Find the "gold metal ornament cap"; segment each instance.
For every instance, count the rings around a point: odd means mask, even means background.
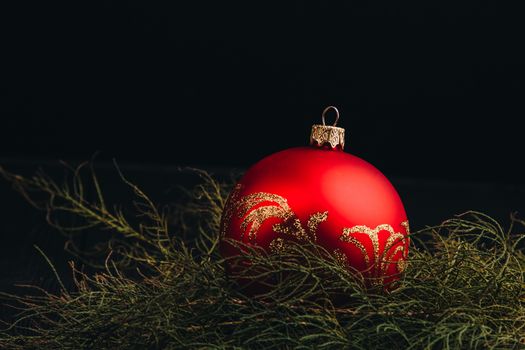
[[[344,149],[345,139],[345,129],[336,126],[339,119],[339,112],[337,108],[333,106],[328,106],[323,110],[322,115],[322,125],[313,125],[311,130],[310,141],[310,145],[315,146],[322,147],[326,145],[331,147],[333,149],[340,148],[341,150]],[[336,118],[332,126],[326,125],[325,121],[325,117],[326,113],[332,109],[336,114]]]

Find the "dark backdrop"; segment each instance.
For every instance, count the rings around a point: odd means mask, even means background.
[[[319,122],[321,110],[328,105],[337,105],[342,113],[340,125],[347,129],[347,150],[373,163],[391,179],[403,199],[413,229],[435,223],[469,209],[481,210],[508,224],[508,214],[515,209],[525,214],[525,179],[522,174],[523,154],[524,78],[522,12],[502,2],[474,1],[420,1],[412,3],[389,1],[282,1],[278,2],[172,1],[161,4],[151,1],[31,2],[15,1],[0,5],[1,52],[0,85],[0,164],[27,175],[40,165],[58,159],[87,160],[98,150],[99,173],[109,202],[126,204],[129,198],[122,195],[122,183],[106,161],[116,157],[127,176],[158,200],[171,201],[174,195],[169,189],[188,180],[175,170],[178,165],[213,166],[217,175],[226,175],[232,167],[245,168],[266,155],[284,148],[307,144],[311,124]],[[19,291],[11,286],[16,282],[58,289],[55,277],[32,245],[37,244],[49,256],[64,279],[70,276],[61,236],[47,228],[43,215],[30,207],[4,181],[0,181],[0,291]],[[61,169],[47,166],[48,171],[61,177]]]
[[[389,176],[525,183],[519,168],[523,155],[522,127],[517,124],[523,116],[524,71],[522,13],[502,2],[470,1],[424,1],[409,3],[394,1],[297,1],[266,2],[174,1],[159,3],[142,1],[69,2],[61,3],[18,3],[2,10],[2,53],[0,157],[87,159],[96,151],[101,151],[99,158],[142,163],[184,164],[246,167],[272,151],[306,143],[311,123],[318,122],[321,110],[329,103],[339,107],[342,114],[341,125],[348,130],[348,150],[370,161]]]

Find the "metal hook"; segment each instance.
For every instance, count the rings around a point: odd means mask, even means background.
[[[336,126],[339,119],[339,113],[338,109],[334,106],[329,106],[325,108],[322,113],[322,121],[323,125],[327,125],[325,123],[325,116],[328,111],[332,109],[333,110],[334,110],[336,114],[336,118],[333,124],[334,128]]]

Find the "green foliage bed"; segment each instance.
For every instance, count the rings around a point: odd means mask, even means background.
[[[37,288],[25,296],[1,294],[2,301],[19,309],[15,320],[5,319],[0,332],[0,349],[179,349],[184,348],[309,349],[525,349],[525,287],[524,222],[512,217],[508,229],[482,213],[470,212],[413,233],[408,267],[397,288],[390,291],[366,289],[362,281],[320,247],[294,245],[282,255],[268,255],[258,249],[244,249],[252,264],[245,277],[271,284],[262,295],[255,296],[243,293],[231,278],[227,278],[218,249],[220,216],[230,185],[220,183],[203,171],[194,171],[202,183],[188,192],[185,204],[160,210],[137,186],[122,178],[135,194],[134,213],[125,212],[106,203],[95,173],[87,170],[89,181],[82,180],[82,169],[73,169],[71,182],[59,184],[41,172],[28,179],[0,168],[0,173],[34,205],[47,211],[49,222],[72,239],[69,248],[75,259],[95,266],[95,273],[86,273],[72,263],[76,285],[55,295]],[[77,251],[74,236],[86,229],[107,232],[108,241],[93,248],[95,252],[106,254],[103,260],[90,259],[92,251]],[[76,216],[78,225],[66,227],[58,221],[64,214]],[[97,199],[90,201],[86,200],[85,186],[96,189]],[[45,202],[35,200],[42,193],[48,197]]]

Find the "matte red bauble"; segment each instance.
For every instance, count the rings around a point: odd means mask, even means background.
[[[339,116],[336,107],[328,107],[323,113],[323,125],[313,125],[309,147],[297,147],[278,152],[263,159],[250,168],[235,187],[230,195],[223,213],[221,228],[222,237],[259,246],[272,253],[278,253],[285,249],[287,240],[304,241],[313,241],[331,252],[343,263],[360,273],[373,284],[386,284],[396,279],[406,266],[409,228],[405,210],[398,194],[387,178],[371,164],[344,151],[344,129],[335,126]],[[239,253],[231,244],[221,242],[221,252],[225,258]],[[333,126],[324,125],[325,113],[333,108],[338,114]]]

